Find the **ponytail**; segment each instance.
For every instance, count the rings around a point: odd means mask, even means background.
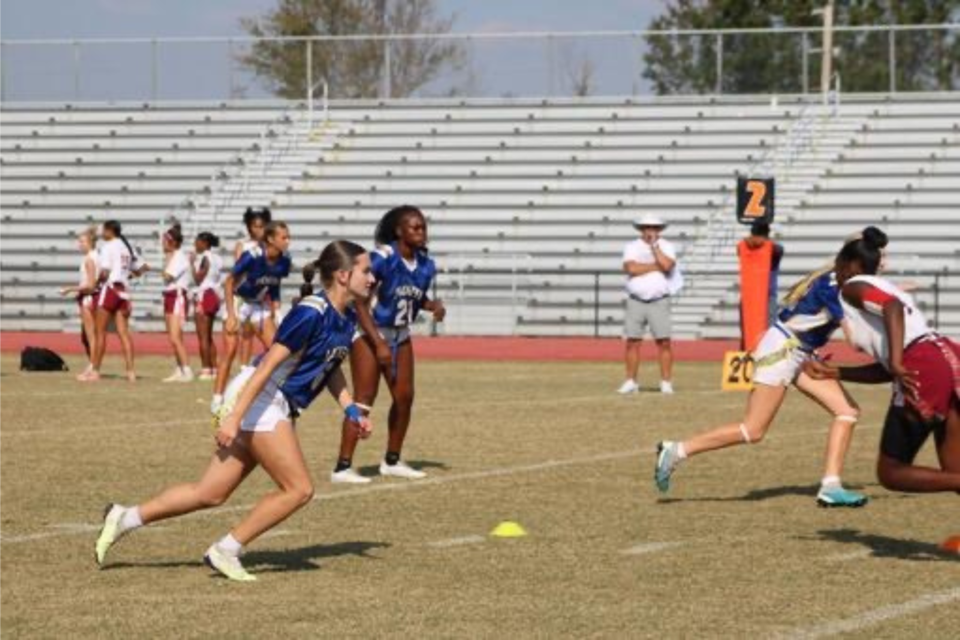
[[[318,261],[312,261],[303,267],[302,273],[304,282],[300,287],[300,299],[310,296],[314,293],[314,289],[313,282],[319,267]]]
[[[121,240],[126,247],[131,256],[131,260],[135,259],[137,256],[129,242],[123,234],[122,231],[122,227],[119,221],[115,220],[108,220],[103,224],[103,228],[110,231],[114,236]]]

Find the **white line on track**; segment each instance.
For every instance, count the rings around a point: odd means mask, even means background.
[[[483,543],[487,540],[484,536],[476,535],[470,535],[458,537],[435,541],[428,543],[427,546],[434,548],[444,548],[467,545]]]
[[[684,543],[677,541],[666,541],[664,542],[658,542],[642,543],[624,550],[620,553],[627,555],[644,555],[672,549],[682,545]]]
[[[960,601],[960,586],[944,591],[926,594],[906,602],[889,605],[866,611],[853,617],[823,623],[808,627],[799,628],[786,633],[772,636],[777,640],[812,640],[834,636],[845,633],[857,632],[890,620],[914,614],[927,609],[942,605]]]

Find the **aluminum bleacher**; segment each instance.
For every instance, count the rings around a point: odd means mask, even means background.
[[[295,261],[314,255],[332,238],[345,237],[369,244],[375,222],[386,209],[404,202],[420,206],[430,218],[431,249],[442,269],[437,292],[449,301],[447,333],[562,335],[619,335],[622,310],[620,250],[634,234],[628,222],[640,211],[654,211],[671,223],[666,236],[680,246],[689,285],[674,307],[678,335],[690,337],[729,337],[737,334],[734,242],[742,232],[732,220],[735,176],[770,172],[778,178],[776,235],[786,246],[785,271],[791,274],[819,266],[849,233],[874,223],[891,233],[890,267],[921,286],[917,298],[937,314],[942,331],[960,334],[960,94],[845,96],[841,106],[825,107],[802,97],[742,98],[419,101],[334,103],[327,123],[309,123],[301,104],[243,102],[239,103],[152,105],[1,105],[2,317],[4,328],[71,328],[73,305],[55,295],[57,286],[73,281],[76,264],[73,237],[87,223],[115,217],[149,258],[156,256],[161,220],[176,213],[190,230],[211,229],[231,239],[240,232],[239,218],[245,204],[267,204],[292,226]],[[138,329],[157,329],[162,321],[156,282],[148,280],[135,290]]]

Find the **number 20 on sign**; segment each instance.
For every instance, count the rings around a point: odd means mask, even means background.
[[[725,353],[722,372],[722,382],[721,387],[723,391],[750,391],[753,387],[752,381],[755,368],[755,363],[750,353],[745,351],[733,351]]]

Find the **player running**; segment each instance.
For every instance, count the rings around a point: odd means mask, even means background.
[[[63,296],[74,295],[77,302],[81,321],[81,338],[89,360],[87,368],[77,378],[82,379],[90,374],[93,367],[92,350],[96,343],[96,333],[95,316],[97,299],[99,295],[99,288],[98,267],[99,257],[96,247],[96,240],[97,236],[95,228],[88,228],[77,235],[77,246],[82,256],[79,267],[79,285],[60,288],[60,292]]]
[[[219,362],[210,412],[217,414],[222,404],[224,393],[232,364],[237,352],[239,328],[243,325],[251,324],[257,337],[266,350],[272,344],[276,329],[274,317],[274,304],[280,300],[280,282],[290,274],[291,260],[287,252],[290,240],[288,227],[284,222],[274,221],[267,225],[264,234],[264,242],[243,253],[227,277],[224,285],[226,316],[224,324],[224,353]]]
[[[165,324],[168,336],[174,355],[177,367],[172,374],[162,381],[167,383],[180,382],[192,382],[194,378],[183,339],[183,325],[187,319],[189,305],[188,296],[193,283],[193,276],[190,258],[182,249],[183,239],[182,229],[180,223],[175,223],[164,234],[162,238],[163,249],[167,257],[162,276],[164,282],[163,301]]]
[[[196,285],[194,292],[194,319],[197,335],[202,368],[199,376],[199,380],[214,380],[216,376],[217,360],[217,350],[213,335],[214,322],[221,307],[220,283],[223,266],[223,260],[215,250],[220,244],[220,238],[209,232],[202,232],[194,239],[195,257],[191,267],[193,278]]]
[[[423,478],[427,475],[401,461],[401,453],[410,422],[414,397],[414,356],[409,327],[416,320],[421,309],[431,312],[438,323],[444,319],[445,309],[442,301],[429,299],[429,293],[436,271],[435,263],[427,253],[427,224],[423,213],[415,207],[404,205],[388,211],[379,223],[374,234],[378,249],[371,254],[372,271],[376,284],[376,303],[371,312],[364,304],[357,307],[364,335],[354,343],[351,353],[351,368],[354,391],[359,404],[368,414],[377,396],[380,377],[384,377],[393,400],[388,416],[388,438],[386,454],[379,467],[379,475],[415,479]],[[336,483],[366,483],[371,481],[352,469],[352,460],[357,444],[357,431],[345,420],[342,433],[339,457],[330,480]]]
[[[239,560],[242,548],[310,502],[314,489],[294,427],[296,418],[326,387],[343,409],[347,420],[361,435],[369,434],[372,426],[353,401],[340,366],[349,351],[356,332],[355,302],[367,299],[373,282],[369,256],[361,246],[340,240],[325,247],[315,265],[320,274],[323,291],[306,297],[286,316],[269,351],[257,358],[256,366],[245,367],[231,383],[227,394],[232,407],[221,420],[215,438],[218,449],[198,482],[171,486],[156,496],[132,508],[111,503],[106,512],[95,550],[97,562],[101,567],[110,548],[122,536],[144,525],[222,504],[256,466],[262,465],[279,489],[264,496],[238,525],[206,550],[204,562],[231,580],[252,581],[257,578],[246,571]]]
[[[929,492],[960,491],[960,345],[933,331],[909,294],[877,275],[881,261],[881,252],[887,241],[886,234],[873,227],[868,227],[860,240],[844,247],[837,259],[837,277],[841,290],[841,303],[850,322],[853,344],[875,360],[873,364],[858,366],[836,366],[814,361],[805,364],[803,371],[812,378],[825,381],[841,380],[860,383],[894,383],[892,397],[883,428],[877,470],[879,482],[889,490],[907,492]],[[914,458],[932,433],[941,469],[917,465]]]
[[[745,414],[741,422],[727,424],[680,442],[666,441],[659,443],[655,471],[655,482],[661,493],[669,490],[671,478],[678,465],[688,458],[701,453],[736,445],[759,443],[767,433],[785,398],[788,386],[792,384],[833,416],[828,437],[824,473],[817,496],[818,505],[829,507],[861,507],[868,501],[864,495],[844,488],[841,479],[844,461],[859,414],[859,408],[837,380],[816,380],[802,372],[802,364],[816,357],[814,352],[826,344],[835,330],[841,326],[849,341],[849,324],[845,319],[835,275],[831,267],[811,273],[794,286],[784,299],[778,314],[778,321],[767,330],[753,353],[756,368]]]
[[[141,262],[138,256],[122,233],[121,224],[115,220],[109,220],[103,224],[102,236],[104,243],[99,252],[99,272],[98,280],[101,284],[100,295],[97,302],[96,316],[96,343],[93,353],[92,367],[88,373],[81,375],[80,380],[88,382],[100,381],[100,370],[106,350],[107,330],[112,319],[115,324],[124,355],[127,380],[134,383],[137,379],[134,369],[134,351],[129,329],[129,318],[132,312],[132,305],[128,289],[130,277],[138,277],[149,270],[149,265]]]

